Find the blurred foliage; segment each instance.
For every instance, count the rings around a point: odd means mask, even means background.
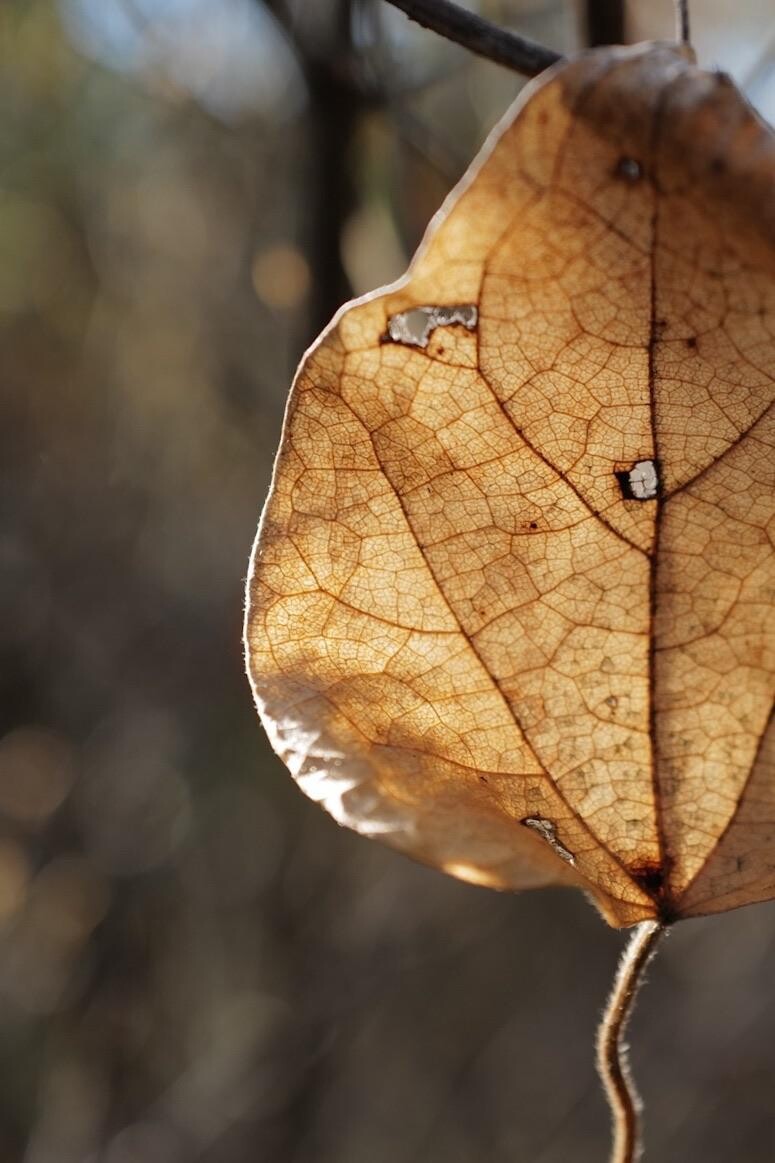
[[[575,896],[556,892],[509,898],[458,884],[341,831],[297,793],[262,739],[241,667],[241,603],[248,550],[268,481],[288,383],[302,349],[350,291],[363,292],[401,272],[429,217],[522,81],[415,28],[382,3],[209,0],[7,0],[0,10],[0,330],[2,334],[0,581],[0,1160],[12,1163],[243,1163],[399,1163],[600,1160],[606,1148],[606,1115],[592,1068],[592,1035],[619,942]],[[662,1160],[771,1160],[774,1146],[775,1021],[769,984],[775,943],[775,909],[766,906],[682,927],[670,942],[635,1023],[636,1058],[649,1104],[649,1157]],[[768,3],[737,4],[732,28],[724,4],[695,4],[698,46],[735,69],[765,110],[775,103]],[[584,39],[583,6],[551,0],[481,4],[490,16],[566,51]],[[662,5],[634,3],[629,18],[638,35],[669,35],[671,15]]]

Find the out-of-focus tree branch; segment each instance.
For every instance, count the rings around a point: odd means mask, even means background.
[[[585,7],[587,39],[587,44],[591,47],[625,43],[625,16],[623,0],[587,0]]]
[[[312,274],[312,294],[309,306],[309,340],[327,324],[338,307],[353,294],[342,260],[341,245],[342,231],[355,202],[350,151],[359,120],[364,110],[374,105],[374,97],[355,74],[357,62],[351,42],[353,6],[356,0],[337,0],[332,9],[329,29],[330,43],[319,45],[306,35],[304,23],[284,0],[266,0],[266,5],[286,32],[295,50],[309,90],[308,139],[309,172],[315,175],[315,181],[310,183],[307,200],[308,229],[305,248]]]

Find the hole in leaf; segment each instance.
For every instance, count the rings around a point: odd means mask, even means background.
[[[628,157],[621,157],[618,161],[615,168],[615,176],[622,179],[627,182],[634,183],[640,180],[643,175],[643,169],[640,162],[635,159]]]
[[[660,485],[659,467],[657,461],[649,459],[636,461],[630,468],[616,469],[615,475],[619,483],[623,498],[627,500],[646,501],[654,499],[658,496]]]
[[[550,846],[559,857],[571,865],[575,865],[575,857],[558,839],[555,823],[545,818],[536,816],[523,818],[520,822],[525,826],[538,833]]]
[[[448,307],[426,306],[415,308],[392,316],[389,320],[386,339],[393,342],[423,348],[427,347],[432,332],[438,327],[459,324],[470,330],[475,330],[478,320],[478,309],[474,303]]]

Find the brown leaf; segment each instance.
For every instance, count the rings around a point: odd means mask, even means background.
[[[612,925],[708,913],[775,896],[775,780],[772,730],[773,636],[765,630],[772,599],[772,369],[775,365],[775,144],[726,77],[698,71],[669,46],[589,52],[534,84],[437,218],[407,280],[345,309],[305,359],[294,387],[275,476],[253,558],[246,639],[256,700],[273,743],[305,791],[343,822],[475,883],[514,889],[560,881],[588,889]]]

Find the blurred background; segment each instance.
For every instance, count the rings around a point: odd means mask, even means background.
[[[343,300],[399,275],[439,203],[523,81],[421,30],[380,0],[3,0],[0,20],[0,1163],[598,1163],[607,1156],[608,1118],[593,1070],[593,1033],[624,936],[608,930],[580,895],[556,891],[507,897],[455,882],[342,830],[299,793],[264,741],[243,673],[240,637],[244,575],[294,368],[304,348]],[[633,1025],[634,1063],[647,1104],[647,1158],[661,1163],[775,1159],[775,906],[766,905],[680,926],[659,956]],[[482,0],[480,12],[563,52],[594,41],[673,36],[672,4]],[[770,0],[693,0],[693,28],[701,62],[730,70],[765,116],[775,117],[775,23]]]

